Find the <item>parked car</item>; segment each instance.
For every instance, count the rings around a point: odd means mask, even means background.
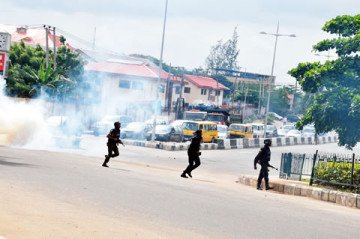
[[[228,129],[229,138],[252,138],[254,137],[253,133],[253,129],[251,124],[240,124],[234,123],[230,125]]]
[[[285,137],[287,133],[291,130],[295,129],[295,126],[293,125],[286,125],[282,126],[279,130],[278,128],[278,136],[281,137]]]
[[[202,135],[204,144],[209,142],[214,143],[218,140],[218,135],[217,124],[214,123],[209,121],[189,121],[184,123],[183,124],[182,128],[184,139],[185,140],[191,140],[194,136],[195,131],[198,130],[202,130]]]
[[[302,131],[302,136],[305,137],[315,137],[315,127],[310,125],[311,126],[305,126]]]
[[[278,120],[282,120],[283,118],[283,117],[274,112],[269,112],[269,115],[273,115],[274,118]]]
[[[55,145],[62,147],[74,147],[79,148],[81,140],[81,136],[84,130],[83,125],[78,121],[70,118],[66,116],[51,116],[45,120],[46,127],[51,135],[55,141]]]
[[[258,123],[253,123],[251,124],[252,126],[253,134],[254,136],[252,137],[256,138],[259,138],[264,136],[264,124]]]
[[[177,128],[170,125],[157,125],[155,128],[155,140],[160,141],[167,141],[182,142],[183,140],[181,129],[175,129]],[[153,131],[151,128],[146,134],[146,138],[149,142],[151,140]]]
[[[217,127],[218,131],[218,138],[221,139],[227,139],[228,137],[228,126],[224,125],[219,125],[218,123]]]
[[[276,137],[278,136],[277,129],[274,125],[267,125],[266,132],[266,137]]]
[[[299,116],[295,115],[290,115],[286,116],[288,122],[296,123],[297,121],[301,119]]]
[[[170,124],[171,126],[176,127],[182,127],[183,123],[185,122],[189,122],[189,120],[176,120],[171,123]]]
[[[300,137],[302,136],[301,131],[294,129],[293,129],[289,131],[288,132],[286,135],[286,137]]]
[[[92,126],[93,134],[96,136],[98,136],[102,134],[107,134],[113,127],[114,129],[114,122],[118,121],[120,122],[122,127],[126,127],[131,121],[132,123],[132,118],[128,116],[124,115],[105,115],[101,120],[97,122]]]
[[[147,132],[152,128],[151,125],[144,122],[132,122],[122,129],[121,128],[121,133],[120,135],[122,139],[126,138],[137,139],[141,139],[139,140],[145,139],[146,135]]]
[[[165,125],[169,124],[169,120],[168,117],[161,116],[157,116],[156,119],[156,125]],[[145,121],[146,124],[153,125],[154,123],[154,119],[153,117]]]

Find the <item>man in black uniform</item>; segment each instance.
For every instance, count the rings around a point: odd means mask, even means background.
[[[188,150],[189,164],[187,168],[185,169],[181,175],[181,177],[185,178],[189,178],[186,176],[192,177],[191,172],[201,164],[199,156],[201,155],[201,152],[199,152],[200,148],[200,144],[202,140],[202,132],[201,130],[197,130],[195,133],[195,136],[192,140]]]
[[[272,143],[273,142],[269,139],[265,139],[264,142],[264,146],[257,155],[254,160],[254,167],[255,171],[257,168],[257,164],[261,164],[261,169],[259,175],[257,184],[257,188],[258,190],[262,190],[261,185],[263,178],[265,181],[265,186],[266,190],[273,189],[273,188],[269,186],[269,182],[268,173],[269,170],[268,167],[274,167],[269,164],[269,163],[271,155],[270,147]]]
[[[108,153],[109,154],[105,155],[105,160],[103,164],[101,165],[104,167],[109,167],[107,164],[111,158],[117,157],[119,155],[119,151],[117,146],[119,143],[122,144],[124,143],[120,140],[120,129],[121,125],[120,122],[115,122],[114,125],[115,128],[111,130],[107,136],[108,140],[107,145],[108,149]]]

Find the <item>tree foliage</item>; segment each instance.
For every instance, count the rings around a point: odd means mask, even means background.
[[[282,116],[285,116],[289,114],[303,114],[309,105],[312,94],[305,94],[299,90],[292,86],[283,86],[281,87],[274,88],[271,94],[271,98],[270,111],[274,112]],[[291,101],[290,97],[294,97],[292,103]]]
[[[331,34],[337,34],[335,38],[323,40],[313,46],[314,50],[319,52],[332,50],[337,53],[338,58],[334,60],[329,60],[324,63],[317,62],[311,63],[301,63],[295,68],[289,71],[290,76],[295,77],[305,92],[314,93],[316,95],[311,106],[307,111],[302,119],[297,125],[300,129],[307,124],[314,123],[317,133],[328,132],[334,130],[339,134],[339,145],[344,145],[350,149],[355,146],[360,139],[360,128],[358,122],[360,122],[360,58],[359,54],[360,48],[360,14],[353,16],[343,15],[335,18],[325,23],[323,30]]]
[[[221,40],[219,41],[213,46],[212,47],[209,55],[206,59],[206,66],[208,70],[225,69],[230,70],[234,70],[238,69],[238,58],[239,52],[237,44],[238,44],[238,37],[237,28],[235,27],[232,37],[232,38],[224,42]]]
[[[8,77],[6,80],[6,91],[8,95],[13,96],[31,98],[38,97],[41,93],[43,89],[50,97],[57,98],[72,94],[78,84],[81,83],[84,63],[80,56],[65,46],[65,37],[63,40],[63,46],[57,49],[57,69],[53,71],[53,56],[50,50],[50,59],[48,68],[45,65],[45,50],[40,46],[33,47],[25,45],[24,42],[12,44],[10,51],[10,64]]]

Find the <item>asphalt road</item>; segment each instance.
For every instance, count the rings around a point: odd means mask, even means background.
[[[260,191],[235,183],[239,174],[258,174],[253,169],[252,161],[259,149],[250,149],[203,151],[201,166],[193,172],[194,179],[182,179],[180,174],[187,164],[186,152],[182,151],[174,152],[129,146],[120,149],[120,157],[110,160],[110,168],[101,167],[105,149],[105,139],[88,136],[83,139],[80,150],[56,149],[59,152],[0,147],[0,182],[17,183],[78,207],[96,209],[97,213],[115,218],[138,218],[133,224],[140,223],[139,227],[151,228],[161,238],[179,238],[174,232],[178,230],[189,232],[192,238],[358,238],[360,234],[359,220],[360,214],[358,210],[304,198],[283,195],[264,191]],[[317,149],[330,152],[349,152],[333,144],[312,146],[297,146],[272,148],[272,164],[279,166],[281,152],[306,152],[313,153]],[[273,177],[277,176],[276,172],[272,172]],[[171,230],[161,230],[166,227]]]

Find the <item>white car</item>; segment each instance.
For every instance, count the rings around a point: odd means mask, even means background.
[[[277,132],[279,137],[285,137],[290,130],[294,130],[295,128],[295,126],[293,125],[286,125],[282,126],[279,130],[278,128],[278,132]]]
[[[302,131],[302,136],[305,137],[315,137],[315,130],[314,126],[305,126]]]
[[[288,132],[286,135],[286,137],[300,137],[302,136],[301,131],[294,129],[289,131]]]
[[[227,139],[228,137],[228,126],[224,125],[217,125],[218,134],[218,138],[221,139]]]

